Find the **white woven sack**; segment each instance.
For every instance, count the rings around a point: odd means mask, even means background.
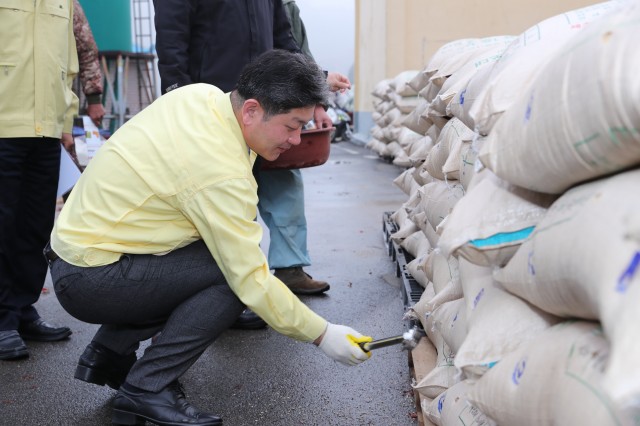
[[[409,262],[406,266],[407,271],[411,276],[422,288],[427,288],[425,287],[430,283],[425,274],[420,267],[421,262],[423,262],[423,257],[417,257]]]
[[[480,154],[481,161],[504,179],[517,185],[537,191],[558,194],[576,184],[640,164],[640,79],[637,74],[640,67],[640,50],[637,45],[640,38],[640,3],[636,2],[631,7],[602,18],[571,38],[542,69],[529,90],[522,92],[492,129]]]
[[[427,255],[431,247],[431,246],[425,235],[421,230],[418,230],[403,240],[399,245],[410,254],[414,258],[422,256]]]
[[[437,98],[447,101],[445,110],[443,115],[451,117],[457,117],[463,121],[469,128],[474,129],[474,124],[468,113],[471,104],[471,100],[466,98],[466,89],[470,82],[481,69],[490,69],[491,66],[500,59],[507,46],[502,45],[483,52],[477,57],[471,60],[463,67],[451,75],[438,94]]]
[[[398,95],[403,97],[410,96],[417,96],[417,91],[410,86],[409,83],[420,71],[416,70],[408,70],[402,72],[397,75],[391,80],[389,84],[391,89],[393,89],[394,93]]]
[[[455,366],[464,372],[465,376],[470,379],[480,377],[506,356],[547,328],[559,321],[556,317],[546,313],[495,285],[491,276],[491,268],[476,266],[460,258],[460,278],[467,310],[467,334],[466,338],[456,353]]]
[[[412,145],[412,149],[409,155],[410,160],[413,167],[417,167],[421,166],[425,162],[429,152],[433,146],[433,141],[429,136],[425,136]],[[424,180],[421,176],[417,176],[419,177],[414,176],[415,179],[420,182],[424,185],[434,180],[432,179]]]
[[[618,410],[602,389],[603,370],[609,356],[608,344],[597,323],[575,322],[557,324],[507,356],[468,389],[467,395],[470,402],[500,425],[534,426],[549,425],[611,426],[615,425],[630,426],[637,424]]]
[[[458,118],[453,118],[446,123],[442,129],[434,146],[430,152],[426,160],[426,168],[433,177],[444,180],[446,176],[443,170],[451,151],[451,148],[456,146],[460,142],[471,142],[475,134],[468,128]]]
[[[464,196],[464,190],[460,184],[456,181],[448,182],[437,180],[420,188],[419,191],[422,194],[421,199],[421,207],[427,214],[428,221],[435,229],[452,210],[457,202]]]
[[[489,170],[485,170],[475,176],[465,196],[460,199],[453,209],[443,229],[439,243],[444,255],[453,255],[464,258],[473,263],[484,266],[504,266],[515,253],[520,244],[532,233],[536,225],[544,216],[548,208],[557,197],[547,194],[536,193],[510,184],[496,176]]]
[[[448,110],[448,106],[460,90],[464,88],[473,74],[480,68],[495,62],[500,57],[502,53],[515,38],[514,36],[488,37],[487,39],[497,42],[494,44],[488,44],[471,52],[467,55],[462,55],[450,61],[450,65],[439,71],[431,77],[437,87],[439,81],[444,81],[437,95],[434,99],[431,105],[433,110],[442,116],[452,116]],[[461,62],[464,58],[465,62]]]
[[[432,316],[428,316],[425,322],[424,327],[428,337],[437,351],[437,358],[435,367],[423,378],[416,384],[411,386],[426,398],[434,398],[447,389],[459,381],[453,362],[454,354],[445,342],[439,331],[434,327]]]
[[[463,298],[459,298],[453,300],[445,301],[435,308],[431,314],[433,317],[433,325],[440,333],[444,341],[455,355],[463,343],[467,335],[467,323],[465,302]],[[430,302],[432,305],[439,295],[447,291],[446,290],[436,295]]]
[[[429,120],[427,118],[423,118],[422,115],[429,105],[429,104],[426,100],[422,99],[411,112],[409,112],[402,123],[402,125],[424,136],[433,123]]]
[[[616,321],[621,305],[625,299],[626,291],[620,291],[619,280],[635,257],[640,244],[633,235],[640,210],[640,170],[635,170],[579,186],[570,190],[553,203],[528,240],[523,243],[509,263],[503,268],[495,272],[495,277],[507,290],[556,315],[602,321],[605,331],[609,331]]]
[[[434,289],[437,294],[444,290],[451,280],[459,280],[458,261],[455,257],[444,257],[439,249],[434,249],[424,258],[423,268],[428,278],[434,285]]]
[[[640,340],[637,333],[637,326],[640,322],[640,311],[638,307],[640,280],[640,210],[640,170],[637,169],[576,187],[568,191],[552,205],[533,233],[504,268],[495,272],[495,279],[511,292],[527,300],[544,310],[559,316],[600,320],[612,346],[611,369],[607,377],[607,388],[621,404],[636,406],[640,415],[640,368],[627,368],[640,358]]]
[[[484,168],[478,159],[478,155],[483,143],[483,138],[476,137],[471,143],[465,143],[461,149],[460,157],[459,174],[460,175],[459,180],[466,192],[469,189],[471,182],[476,174],[478,174]]]
[[[390,86],[392,79],[385,79],[380,81],[375,85],[373,90],[371,94],[375,97],[380,99],[384,101],[388,100],[387,95],[390,90],[392,90]]]
[[[425,74],[424,69],[419,72],[411,79],[407,83],[416,93],[420,92],[428,83],[429,79],[427,75]]]
[[[420,102],[424,100],[423,98],[416,95],[414,96],[402,96],[394,92],[390,93],[390,97],[395,106],[404,114],[408,114],[415,109]]]
[[[533,80],[544,68],[545,63],[561,48],[565,42],[578,33],[590,23],[598,19],[615,8],[615,2],[605,2],[560,14],[545,20],[531,27],[517,37],[509,46],[501,57],[491,68],[491,75],[490,80],[481,93],[477,94],[477,99],[471,108],[470,113],[480,134],[487,135],[490,130],[503,112],[508,109],[517,98],[530,87]],[[551,77],[560,79],[559,75],[555,74]]]
[[[429,419],[435,423],[434,418],[439,426],[496,426],[496,424],[483,413],[475,407],[470,404],[467,397],[468,390],[471,385],[467,379],[452,386],[444,392],[432,400],[423,410]]]
[[[428,315],[426,311],[426,303],[432,299],[435,295],[432,283],[429,282],[426,286],[418,302],[417,302],[412,306],[408,309],[408,316],[419,321],[422,326],[425,331],[428,325],[430,327],[432,323],[427,321]]]
[[[459,279],[451,279],[441,291],[439,291],[435,297],[427,303],[426,308],[428,312],[435,314],[435,312],[442,304],[457,300],[462,300],[463,292]],[[451,342],[445,337],[445,339],[454,352],[458,350],[459,345],[452,346]],[[464,316],[466,320],[466,312]],[[466,333],[466,327],[465,329],[465,335]]]

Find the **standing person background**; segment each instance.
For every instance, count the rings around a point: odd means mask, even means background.
[[[83,9],[78,0],[74,0],[74,5],[73,28],[78,56],[79,68],[79,72],[78,76],[82,90],[87,100],[87,114],[96,125],[101,128],[102,121],[105,114],[105,110],[102,103],[103,83],[103,77],[100,66],[99,59],[99,51],[89,24]]]
[[[10,7],[0,4],[0,142],[0,359],[16,359],[29,356],[24,340],[55,341],[66,338],[72,333],[68,327],[52,327],[42,319],[33,305],[39,298],[45,281],[47,266],[42,254],[54,222],[61,150],[60,142],[69,150],[73,150],[72,125],[78,106],[78,100],[71,90],[71,84],[78,70],[77,54],[73,31],[73,0],[55,1],[37,0],[33,2],[12,2]]]
[[[229,92],[234,88],[243,67],[261,54],[272,49],[282,49],[294,52],[301,51],[291,33],[291,28],[282,1],[246,0],[209,1],[204,0],[155,0],[156,49],[158,53],[162,92],[166,93],[178,87],[193,83],[202,82],[213,84],[225,92]],[[281,280],[296,294],[320,294],[330,289],[329,283],[312,279],[302,268],[311,264],[307,246],[307,226],[304,208],[304,187],[301,172],[297,170],[281,170],[261,171],[258,163],[254,170],[258,183],[260,215],[270,231],[269,263],[277,277]],[[337,73],[329,73],[327,77],[331,90],[342,90],[350,86],[347,78]],[[313,117],[318,127],[331,127],[331,120],[321,106],[316,106]],[[241,316],[238,328],[253,328],[260,322],[258,318],[249,319],[251,314],[247,312]]]

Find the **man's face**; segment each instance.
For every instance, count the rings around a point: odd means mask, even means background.
[[[280,114],[271,116],[265,119],[264,112],[260,106],[253,111],[254,115],[246,127],[245,139],[249,148],[265,159],[271,161],[277,159],[279,155],[293,146],[301,143],[301,131],[304,125],[312,119],[315,106],[295,109],[285,114]]]

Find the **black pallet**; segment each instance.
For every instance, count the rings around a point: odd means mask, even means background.
[[[383,215],[383,234],[387,248],[388,255],[391,256],[396,265],[396,276],[401,278],[403,284],[402,289],[402,297],[405,310],[414,305],[421,298],[424,288],[412,277],[407,268],[407,264],[415,258],[389,237],[398,230],[397,226],[390,217],[393,212],[385,212]]]

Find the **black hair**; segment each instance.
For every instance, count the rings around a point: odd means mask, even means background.
[[[313,106],[327,103],[329,91],[323,72],[313,59],[303,54],[275,49],[262,54],[243,69],[235,89],[243,100],[256,99],[261,105],[265,112],[266,117],[287,113],[293,109]]]

